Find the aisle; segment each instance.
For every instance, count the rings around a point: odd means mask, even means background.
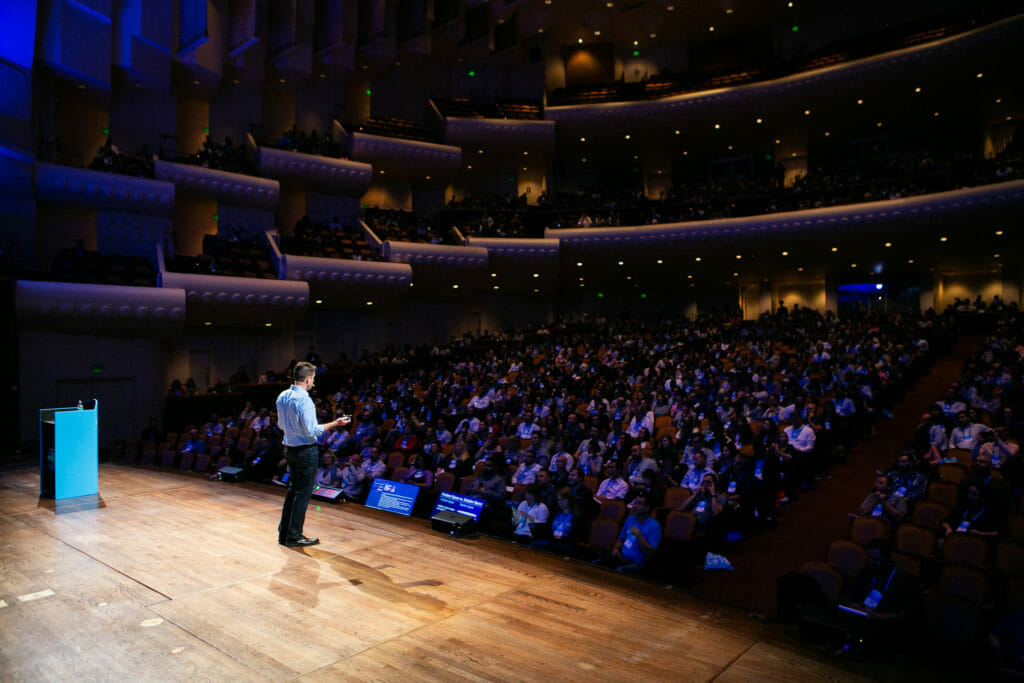
[[[964,361],[978,346],[980,338],[974,335],[961,337],[944,357],[938,360],[929,374],[923,376],[894,407],[892,420],[879,420],[875,437],[857,444],[848,454],[843,464],[833,466],[822,479],[796,501],[781,508],[778,527],[736,544],[730,556],[735,571],[701,572],[690,590],[700,597],[744,608],[763,615],[774,615],[776,611],[776,578],[792,571],[798,571],[806,560],[826,560],[829,545],[834,539],[847,537],[850,524],[849,513],[856,511],[873,484],[876,470],[885,469],[891,464],[903,443],[912,437],[920,416],[960,375]]]

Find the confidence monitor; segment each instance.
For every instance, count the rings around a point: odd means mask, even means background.
[[[379,509],[407,516],[412,512],[420,487],[414,485],[382,479],[374,479],[365,504],[368,507]]]
[[[477,523],[484,506],[484,500],[447,491],[442,491],[439,496],[431,515],[431,525],[434,530],[458,537],[469,535],[475,532]]]

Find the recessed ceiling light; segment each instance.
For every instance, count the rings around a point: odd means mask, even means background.
[[[317,304],[321,304],[323,303],[322,299],[316,299],[315,302]]]
[[[830,248],[832,252],[836,252],[838,251],[838,247],[837,246],[834,246]]]
[[[861,105],[865,102],[864,101],[863,99],[859,99],[855,102],[859,105]]]
[[[977,73],[976,77],[980,79],[981,78],[982,78],[984,74],[982,72],[978,72],[980,73]]]
[[[708,29],[710,33],[715,31],[715,27],[712,25],[711,27],[710,25]]]
[[[697,256],[699,257],[695,257],[695,261],[700,262],[702,260],[701,257]]]
[[[756,121],[757,124],[761,124],[762,123],[762,119],[761,118],[757,118]]]
[[[675,134],[678,135],[680,134],[680,130],[675,130]]]
[[[891,242],[887,242],[883,245],[887,248],[888,248],[892,246],[892,244]]]
[[[582,267],[583,265],[583,263],[581,262],[577,262],[576,265],[578,267]]]
[[[945,242],[949,240],[948,239],[946,236],[941,236],[940,239],[941,242]]]
[[[995,230],[995,235],[1000,236],[1004,235],[1003,234],[1003,230],[997,230],[996,232]]]
[[[804,112],[805,115],[810,115],[811,111],[810,109],[805,109]]]
[[[915,260],[911,258],[912,259],[908,259],[908,264],[912,264],[916,261]]]
[[[663,260],[661,259],[657,259],[656,263],[659,264],[663,264]]]
[[[787,251],[782,251],[781,254],[783,256],[788,256],[789,254],[789,252]]]
[[[920,87],[916,87],[915,89],[915,93],[919,93],[921,92],[921,88]]]
[[[735,257],[737,259],[742,259],[742,255],[740,254],[736,254]]]
[[[857,266],[857,264],[855,263],[851,263],[850,266],[852,268],[856,268]]]
[[[720,124],[716,123],[715,125],[714,123],[714,127],[717,131],[718,130],[721,128]]]

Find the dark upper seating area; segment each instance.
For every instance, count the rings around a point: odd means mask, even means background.
[[[247,149],[244,145],[236,145],[230,136],[225,137],[224,143],[217,143],[212,136],[207,135],[201,149],[193,154],[176,159],[181,162],[212,169],[248,175],[257,175],[256,168]]]
[[[381,240],[389,240],[438,244],[456,244],[457,242],[453,233],[440,234],[431,220],[410,212],[398,210],[367,208],[363,211],[365,222]]]
[[[810,54],[800,54],[788,59],[781,59],[773,54],[758,55],[755,66],[751,60],[724,62],[696,66],[683,73],[673,74],[662,73],[638,82],[619,81],[560,88],[549,94],[548,106],[578,105],[622,101],[640,101],[774,79],[915,46],[977,28],[980,22],[979,13],[991,22],[1017,11],[1011,8],[994,6],[989,8],[976,8],[881,30],[868,39],[862,36],[846,41],[829,43],[820,50]]]
[[[500,100],[492,104],[485,104],[475,103],[469,98],[456,98],[446,99],[434,98],[433,102],[443,117],[514,119],[521,120],[543,120],[543,108],[540,102],[521,100]]]
[[[244,239],[239,235],[228,238],[216,235],[204,235],[202,253],[194,257],[177,255],[168,265],[169,270],[176,272],[270,279],[277,279],[277,274],[274,268],[268,245],[264,239]]]
[[[360,124],[349,124],[345,126],[350,130],[379,136],[435,143],[439,143],[440,139],[437,134],[431,127],[405,119],[393,117],[371,117]]]
[[[308,133],[299,130],[294,124],[291,129],[284,132],[274,145],[279,149],[307,154],[336,158],[342,157],[342,149],[341,144],[335,141],[328,134],[321,134],[315,129]]]
[[[89,165],[88,169],[144,178],[153,178],[155,174],[152,156],[147,147],[143,146],[136,155],[122,154],[110,136],[106,141],[97,151],[96,155]]]
[[[99,252],[86,250],[80,242],[73,247],[60,249],[55,256],[49,273],[43,276],[54,281],[82,283],[141,286],[155,286],[156,282],[155,268],[152,262],[146,258],[135,256],[131,257],[118,254],[104,254]]]
[[[543,196],[537,205],[526,206],[524,198],[502,197],[470,197],[450,203],[441,213],[440,225],[457,226],[465,233],[482,236],[537,237],[547,228],[628,226],[740,217],[895,199],[995,183],[1024,178],[1024,160],[1018,135],[1004,152],[991,159],[981,159],[968,155],[936,155],[925,153],[912,158],[890,158],[860,165],[827,169],[819,168],[799,177],[788,187],[783,185],[783,173],[778,167],[771,177],[715,183],[703,182],[673,187],[661,201],[648,199],[638,192],[623,190],[613,195],[590,193],[563,193]]]
[[[343,225],[335,221],[328,224],[314,222],[303,216],[297,224],[293,235],[280,235],[280,246],[282,253],[316,257],[363,260],[371,260],[376,256],[358,226]]]

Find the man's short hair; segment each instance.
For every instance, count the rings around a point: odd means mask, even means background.
[[[299,382],[303,381],[309,377],[315,375],[316,371],[316,367],[311,363],[303,361],[296,364],[292,372],[292,376],[293,382]]]

